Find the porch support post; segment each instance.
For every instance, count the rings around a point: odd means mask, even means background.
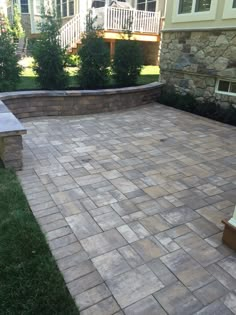
[[[110,42],[110,58],[113,59],[115,51],[115,41],[113,38]]]

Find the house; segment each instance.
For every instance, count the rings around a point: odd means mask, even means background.
[[[61,16],[63,24],[61,31],[61,42],[63,47],[67,47],[72,53],[77,51],[85,26],[86,16],[89,10],[92,10],[94,16],[97,16],[97,22],[104,30],[104,38],[110,47],[111,56],[113,54],[116,41],[121,39],[124,28],[128,23],[132,19],[132,26],[133,36],[132,38],[140,42],[144,54],[145,64],[156,64],[158,57],[158,51],[160,40],[160,29],[161,19],[165,11],[165,4],[166,0],[129,0],[125,1],[103,0],[54,0],[57,11]],[[36,36],[39,32],[37,24],[40,20],[42,4],[47,6],[47,0],[16,0],[19,7],[21,14],[22,22],[25,32],[28,37]],[[12,0],[8,9],[8,15],[12,15],[12,8],[14,0]]]
[[[190,92],[200,101],[212,101],[220,104],[226,107],[231,104],[236,106],[236,0],[168,0],[166,11],[165,25],[163,30],[163,34],[160,65],[161,75],[161,80],[165,82],[169,85],[175,86],[176,90],[183,93]]]

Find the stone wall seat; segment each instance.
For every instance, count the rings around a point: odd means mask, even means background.
[[[21,123],[15,116],[14,114],[9,111],[9,110],[1,100],[0,103],[0,158],[3,162],[6,167],[11,167],[19,171],[22,167],[22,148],[23,150],[22,141],[22,135],[26,133],[26,130]]]

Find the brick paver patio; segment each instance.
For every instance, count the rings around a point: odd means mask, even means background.
[[[236,128],[159,105],[155,104],[149,106],[121,112],[83,116],[30,119],[23,121],[29,133],[24,138],[24,170],[18,173],[32,210],[47,238],[51,249],[71,293],[80,307],[82,315],[99,315],[124,314],[128,315],[197,314],[223,315],[236,314],[236,254],[222,244],[222,218],[231,218],[236,200]]]

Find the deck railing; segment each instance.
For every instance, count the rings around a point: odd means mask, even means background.
[[[98,8],[93,10],[93,15],[97,17],[97,24],[103,28],[104,30],[121,31],[125,29],[129,29],[129,26],[131,26],[131,32],[149,33],[154,34],[159,34],[160,28],[160,12],[154,12],[144,11],[133,9],[127,9],[112,7],[104,7],[102,8]]]
[[[126,9],[111,7],[105,7],[104,25],[104,29],[107,30],[121,31],[125,29],[129,28],[129,24],[130,24],[132,32],[150,33],[155,34],[159,34],[160,18],[160,12],[152,12],[144,11],[133,9]]]
[[[97,25],[98,25],[105,30],[117,31],[121,32],[131,27],[131,31],[135,33],[136,32],[150,34],[159,34],[160,30],[160,21],[161,19],[160,12],[152,12],[144,11],[133,9],[127,9],[111,7],[101,7],[93,10],[93,14],[97,17]],[[60,40],[62,48],[70,47],[74,44],[79,41],[83,32],[83,26],[85,23],[85,17],[81,18],[79,14],[77,14],[62,27],[60,31]]]
[[[72,46],[74,44],[79,40],[81,36],[80,23],[80,17],[78,13],[77,15],[76,15],[64,25],[62,27],[60,30],[60,37],[61,47],[65,48],[68,47]]]

